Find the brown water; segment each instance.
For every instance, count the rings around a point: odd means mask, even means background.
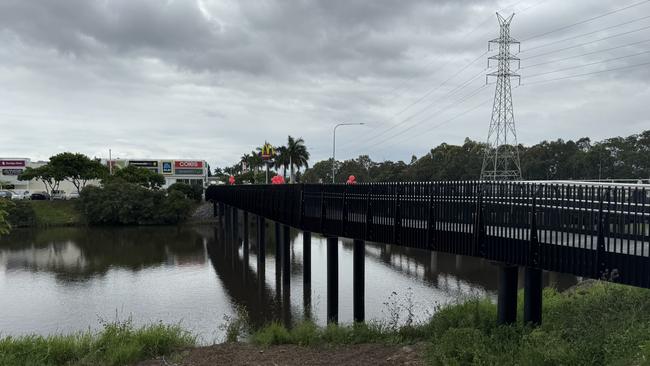
[[[100,328],[100,320],[132,319],[135,325],[158,321],[180,324],[198,335],[203,343],[222,340],[225,317],[234,317],[239,307],[247,312],[253,324],[260,325],[273,320],[298,320],[308,315],[323,325],[326,315],[326,240],[315,235],[312,239],[312,281],[310,294],[303,294],[302,235],[292,230],[290,297],[283,296],[277,285],[273,224],[267,230],[266,273],[264,286],[260,287],[257,278],[255,236],[251,236],[251,251],[248,263],[244,263],[242,249],[236,250],[223,240],[223,232],[211,226],[179,227],[79,228],[63,228],[31,230],[19,229],[0,239],[0,336],[36,333],[41,334],[63,333]],[[378,244],[368,243],[366,251],[366,320],[392,321],[397,313],[403,322],[410,307],[418,322],[425,320],[441,305],[471,296],[496,296],[497,267],[484,260]],[[339,253],[340,322],[352,321],[352,242],[341,241]],[[578,279],[573,276],[545,273],[545,282],[562,289],[575,284]]]

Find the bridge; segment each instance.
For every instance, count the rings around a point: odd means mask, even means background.
[[[338,318],[338,237],[354,239],[353,304],[355,321],[364,321],[364,263],[365,241],[370,241],[488,259],[499,266],[498,293],[498,322],[504,324],[516,322],[518,266],[525,267],[524,292],[524,321],[539,324],[541,320],[543,270],[567,273],[588,278],[601,279],[650,289],[650,186],[641,184],[558,182],[468,182],[378,183],[348,185],[336,184],[248,185],[210,186],[206,192],[206,199],[214,203],[215,215],[223,216],[227,228],[236,235],[240,209],[248,231],[248,214],[257,215],[258,251],[265,252],[265,219],[274,220],[277,230],[281,224],[288,239],[289,226],[302,230],[306,257],[310,255],[311,232],[327,236],[327,321],[336,322]],[[276,245],[284,281],[288,281],[290,266],[288,258],[289,241],[276,235]],[[304,269],[307,279],[311,268],[309,258],[303,258]],[[258,268],[264,268],[264,255],[258,255]]]

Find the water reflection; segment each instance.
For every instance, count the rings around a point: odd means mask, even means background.
[[[0,316],[0,334],[11,334],[67,332],[98,327],[97,318],[111,319],[117,311],[122,317],[132,316],[136,324],[154,321],[179,322],[201,336],[204,342],[221,339],[223,315],[234,316],[238,307],[247,312],[254,327],[276,320],[287,323],[308,317],[323,325],[326,315],[326,240],[318,235],[311,238],[311,262],[304,263],[302,232],[290,230],[290,278],[282,276],[276,241],[283,233],[276,233],[274,224],[269,223],[265,235],[267,245],[263,270],[259,268],[255,220],[249,222],[250,251],[244,251],[242,235],[236,239],[220,226],[99,228],[61,228],[42,230],[17,230],[0,240]],[[469,294],[494,296],[497,288],[497,270],[489,261],[368,242],[366,253],[366,320],[383,320],[387,318],[386,303],[394,292],[409,297],[423,317],[430,315],[438,304],[456,300]],[[352,321],[352,241],[342,241],[339,253],[339,320],[345,322]],[[575,284],[577,279],[572,276],[545,273],[545,282],[562,289]],[[311,268],[310,275],[305,277],[304,268]]]

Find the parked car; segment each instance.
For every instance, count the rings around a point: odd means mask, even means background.
[[[52,200],[65,200],[66,198],[66,192],[62,190],[52,190],[51,197]]]
[[[14,191],[12,196],[12,200],[29,200],[31,196],[31,194],[29,191],[17,192]]]
[[[50,195],[46,192],[35,192],[30,195],[31,200],[48,200],[50,199]]]
[[[79,193],[77,192],[72,192],[67,195],[67,199],[78,199],[79,197]]]
[[[13,195],[11,191],[5,190],[0,190],[0,198],[2,198],[11,199]]]

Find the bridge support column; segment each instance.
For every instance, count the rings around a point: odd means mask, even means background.
[[[518,268],[519,267],[507,264],[499,264],[499,277],[498,300],[498,314],[497,323],[501,325],[504,324],[511,324],[516,321],[517,309],[517,294],[518,272]]]
[[[234,251],[238,250],[239,244],[239,233],[238,220],[239,216],[238,215],[239,213],[237,208],[233,207],[232,208],[232,231],[233,241]]]
[[[246,275],[249,264],[249,217],[247,211],[242,211],[243,219],[243,271],[242,271],[244,278],[244,283],[245,285],[247,280]]]
[[[260,288],[260,292],[264,290],[265,282],[265,257],[266,253],[265,232],[265,219],[261,216],[257,216],[257,268],[258,280]]]
[[[353,317],[355,322],[364,322],[365,318],[365,242],[362,240],[354,240],[353,249]]]
[[[303,232],[303,302],[305,318],[307,319],[311,319],[311,232]]]
[[[213,217],[218,217],[219,213],[218,209],[218,205],[216,201],[214,201],[212,202],[213,208]]]
[[[338,323],[338,247],[338,237],[328,237],[327,240],[327,323]]]
[[[276,300],[280,301],[282,293],[281,279],[282,275],[282,237],[281,226],[279,222],[275,222],[274,228],[275,244],[275,269],[276,291]]]
[[[290,292],[291,294],[290,285],[290,277],[291,261],[290,254],[291,244],[290,227],[287,225],[283,225],[282,246],[282,281],[283,301],[282,305],[283,311],[283,317],[284,323],[287,328],[291,328],[291,309]]]
[[[524,323],[530,323],[534,325],[538,325],[541,324],[542,316],[542,270],[537,268],[526,267],[525,272],[524,297]]]

